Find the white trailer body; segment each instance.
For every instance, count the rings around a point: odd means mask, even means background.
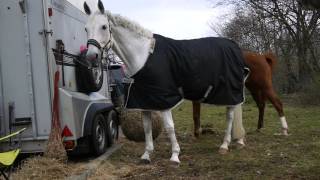
[[[42,152],[45,150],[48,137],[51,130],[52,113],[53,91],[53,80],[55,71],[60,70],[59,100],[60,118],[62,129],[66,127],[72,135],[63,138],[69,145],[68,150],[76,147],[79,139],[91,135],[92,131],[92,121],[98,112],[103,113],[111,111],[113,107],[110,97],[107,81],[107,73],[104,71],[104,80],[103,85],[99,92],[89,94],[89,95],[77,92],[77,86],[74,66],[66,66],[56,65],[55,59],[52,49],[56,48],[56,40],[62,40],[66,51],[73,54],[80,54],[80,45],[86,45],[87,38],[84,28],[87,18],[85,14],[66,0],[0,0],[0,7],[0,114],[0,136],[4,135],[19,129],[26,127],[27,129],[22,136],[22,152]],[[1,144],[0,148],[6,149],[6,145]],[[64,84],[62,84],[62,73],[63,75]]]

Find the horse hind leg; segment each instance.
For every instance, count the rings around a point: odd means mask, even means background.
[[[282,135],[288,136],[288,127],[286,119],[284,115],[282,102],[280,100],[276,95],[276,94],[272,88],[269,88],[265,93],[267,97],[273,105],[277,111],[279,116],[282,128]]]
[[[173,118],[172,119],[172,114],[171,110],[166,110],[168,111],[162,111],[163,119],[163,121],[164,127],[166,131],[171,142],[172,148],[172,155],[169,161],[179,164],[180,162],[179,158],[180,148],[176,138],[174,127]]]
[[[141,157],[141,161],[144,163],[150,163],[151,161],[150,156],[154,149],[153,142],[152,133],[152,129],[151,112],[149,111],[143,111],[142,114],[143,124],[145,136],[145,151],[143,155]]]

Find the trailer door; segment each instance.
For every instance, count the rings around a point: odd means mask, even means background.
[[[1,103],[2,113],[1,129],[2,133],[4,133],[24,127],[28,128],[24,138],[35,139],[45,138],[49,134],[51,119],[51,105],[49,76],[47,58],[46,46],[47,42],[43,32],[45,31],[44,20],[44,6],[42,0],[6,0],[0,2],[0,60],[1,66],[0,70],[2,94]]]

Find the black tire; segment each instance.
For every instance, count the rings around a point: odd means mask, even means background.
[[[92,149],[94,155],[98,156],[106,152],[108,141],[107,136],[108,138],[107,132],[108,134],[107,125],[105,119],[103,115],[99,113],[94,118],[92,128],[92,133],[91,137]]]
[[[103,82],[103,71],[102,60],[100,59],[92,60],[88,61],[86,58],[86,51],[84,51],[84,52],[80,54],[79,58],[76,62],[75,60],[76,68],[76,78],[78,90],[80,92],[87,93],[99,91],[101,89]]]
[[[113,110],[111,110],[108,114],[107,119],[107,123],[106,121],[107,127],[107,135],[108,143],[108,147],[112,146],[117,139],[118,137],[118,121],[118,117],[117,113]]]

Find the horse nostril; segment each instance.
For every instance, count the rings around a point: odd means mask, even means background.
[[[93,61],[99,58],[99,54],[97,53],[90,53],[90,52],[86,54],[86,59],[89,60]]]

